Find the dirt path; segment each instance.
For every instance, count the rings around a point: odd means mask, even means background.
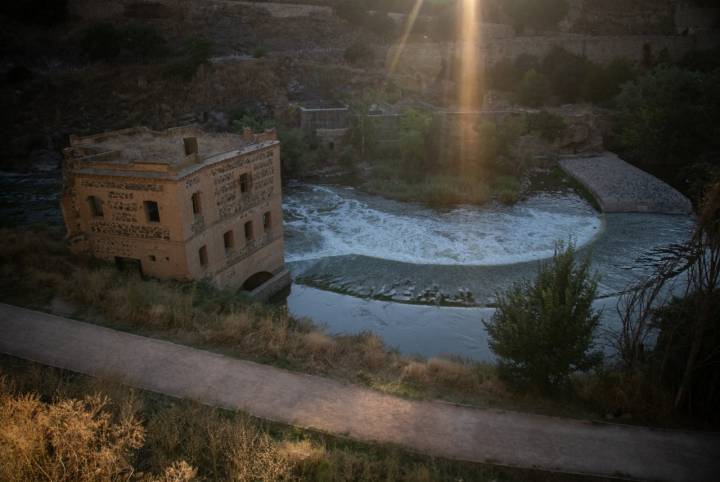
[[[698,482],[715,480],[720,471],[720,435],[657,430],[493,410],[472,409],[439,402],[410,401],[320,377],[300,374],[178,345],[16,307],[0,304],[0,352],[52,366],[95,376],[112,378],[128,385],[226,408],[241,410],[258,417],[363,440],[398,444],[414,451],[460,460],[588,474],[657,480]]]

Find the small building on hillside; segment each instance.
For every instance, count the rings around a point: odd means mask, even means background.
[[[315,135],[324,144],[331,149],[342,142],[348,131],[349,126],[350,114],[349,107],[340,103],[320,101],[306,102],[299,107],[300,115],[300,125],[302,130],[309,135]]]
[[[290,279],[284,261],[280,150],[275,130],[257,134],[246,128],[242,135],[207,133],[194,126],[157,131],[144,128],[134,128],[85,137],[71,136],[69,148],[65,149],[64,182],[61,204],[71,250],[139,270],[144,275],[161,279],[196,280],[207,279],[220,288],[242,288],[261,300],[288,285]]]

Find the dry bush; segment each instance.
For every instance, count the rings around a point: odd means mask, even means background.
[[[258,480],[286,480],[290,478],[293,467],[289,459],[267,433],[254,427],[248,420],[242,417],[233,418],[225,416],[218,411],[194,404],[178,403],[158,413],[149,421],[147,428],[148,434],[146,446],[149,465],[153,471],[157,471],[179,457],[188,461],[191,465],[205,468],[204,475],[213,480],[251,481]]]
[[[631,415],[633,419],[640,421],[665,420],[671,420],[674,411],[672,396],[661,387],[651,381],[641,373],[617,373],[600,374],[596,376],[580,378],[576,383],[579,398],[589,402],[604,414],[611,414],[615,416],[626,415]]]
[[[460,391],[472,391],[477,390],[481,382],[481,378],[478,373],[474,364],[435,357],[426,362],[420,361],[411,361],[403,367],[401,374],[401,380],[414,384],[419,384],[448,389],[452,389]]]
[[[160,476],[156,477],[148,476],[141,479],[142,482],[191,482],[197,479],[197,470],[184,461],[177,461],[165,469],[165,470]]]
[[[35,395],[24,395],[14,396],[4,391],[0,397],[0,479],[10,481],[22,481],[46,479],[56,481],[98,481],[127,480],[133,471],[130,461],[133,451],[142,446],[144,438],[144,429],[134,417],[128,417],[113,421],[111,413],[107,409],[108,398],[98,395],[86,396],[83,400],[70,399],[60,400],[54,403],[44,403]]]

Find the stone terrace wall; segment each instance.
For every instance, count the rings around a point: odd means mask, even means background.
[[[561,47],[571,52],[588,57],[592,61],[600,63],[607,63],[620,57],[635,61],[642,61],[644,46],[649,45],[654,54],[667,49],[672,59],[677,60],[693,49],[704,47],[700,39],[689,36],[601,36],[570,34],[557,34],[541,36],[526,36],[503,39],[496,39],[486,44],[485,48],[486,52],[487,64],[492,65],[503,59],[514,59],[523,54],[533,55],[542,58],[555,46]]]
[[[617,58],[624,58],[637,62],[641,62],[646,44],[650,47],[652,53],[656,55],[665,49],[673,60],[680,60],[688,51],[710,48],[719,44],[720,39],[715,35],[677,36],[599,36],[557,33],[537,36],[520,36],[505,38],[485,38],[480,50],[486,66],[491,67],[501,60],[506,59],[512,60],[522,55],[531,55],[542,58],[548,54],[554,46],[558,46],[576,54],[585,56],[596,63],[607,63]],[[457,55],[454,43],[444,42],[425,42],[406,45],[393,75],[404,87],[415,91],[424,92],[442,78],[446,78],[453,61]],[[389,66],[396,54],[398,46],[393,46],[388,51],[387,61]]]
[[[317,15],[332,15],[333,11],[331,7],[314,5],[306,5],[286,3],[262,2],[244,2],[237,2],[248,7],[259,8],[265,10],[274,18],[284,18],[307,17]]]
[[[570,9],[568,17],[564,23],[563,28],[569,32],[596,35],[667,35],[675,33],[674,24],[674,7],[678,0],[570,0]]]

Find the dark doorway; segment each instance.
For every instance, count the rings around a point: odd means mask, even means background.
[[[124,272],[129,273],[135,273],[141,276],[143,275],[141,262],[139,259],[120,257],[115,257],[115,262],[118,269]]]
[[[268,272],[260,272],[253,275],[246,280],[242,287],[243,290],[248,291],[252,291],[272,279],[273,275]]]

